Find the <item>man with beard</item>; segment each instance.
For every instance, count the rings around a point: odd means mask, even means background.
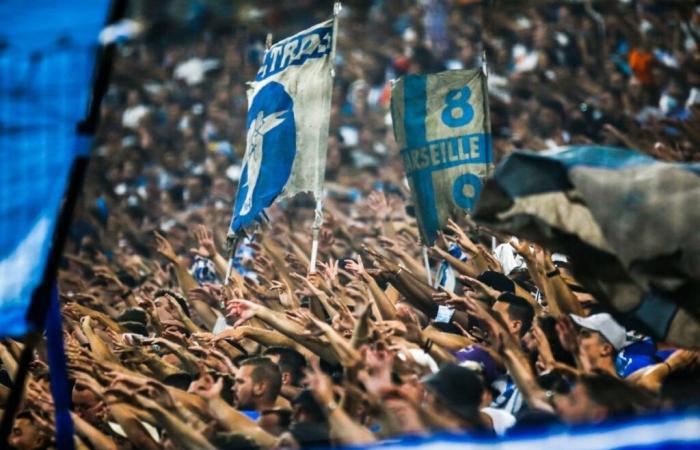
[[[261,420],[260,425],[266,430],[264,419],[269,416],[263,412],[275,409],[276,401],[281,390],[282,381],[279,367],[267,357],[255,357],[243,361],[235,377],[235,382],[233,389],[237,409],[244,411],[255,411]]]

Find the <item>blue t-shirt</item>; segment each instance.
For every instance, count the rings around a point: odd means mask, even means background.
[[[617,355],[616,362],[617,374],[624,378],[628,376],[637,370],[664,361],[674,350],[657,351],[656,345],[650,337],[645,337],[628,345]]]

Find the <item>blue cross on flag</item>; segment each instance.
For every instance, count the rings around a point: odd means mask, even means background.
[[[265,52],[262,64],[248,92],[248,104],[246,151],[230,231],[235,233],[252,223],[259,215],[277,199],[293,196],[301,192],[312,192],[318,200],[321,194],[324,174],[332,89],[333,20],[328,20],[281,41],[272,46]]]
[[[486,79],[481,69],[450,71],[427,75],[408,75],[399,79],[393,86],[391,103],[394,134],[399,147],[415,202],[416,214],[423,242],[431,246],[449,218],[462,211],[472,209],[481,189],[481,179],[489,175],[493,166],[487,96]]]

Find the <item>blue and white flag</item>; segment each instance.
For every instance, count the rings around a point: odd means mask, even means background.
[[[426,245],[432,245],[438,233],[445,225],[449,218],[472,209],[481,189],[481,178],[489,176],[492,166],[492,158],[486,82],[482,69],[470,70],[449,71],[428,75],[409,75],[401,78],[393,85],[391,103],[394,134],[399,146],[411,189],[414,196],[417,217],[423,241]]]
[[[324,177],[331,97],[334,44],[334,20],[328,20],[281,41],[272,46],[265,52],[262,64],[248,92],[248,104],[246,150],[230,231],[235,233],[252,223],[268,207],[277,199],[293,196],[302,192],[311,192],[318,200],[321,195]]]
[[[29,3],[22,0],[0,1],[0,15],[2,50],[0,54],[0,184],[0,336],[22,336],[34,328],[27,315],[33,293],[43,279],[56,224],[73,161],[78,154],[89,151],[91,142],[76,132],[77,124],[86,117],[98,45],[98,38],[111,4],[108,0],[83,1],[77,0],[64,1],[38,0]]]
[[[595,146],[573,146],[536,153],[520,151],[512,153],[498,166],[493,177],[486,182],[474,212],[476,221],[528,239],[570,256],[575,276],[601,301],[611,306],[620,322],[660,340],[686,347],[700,348],[700,254],[700,236],[697,231],[700,218],[700,164],[664,163],[632,150]]]

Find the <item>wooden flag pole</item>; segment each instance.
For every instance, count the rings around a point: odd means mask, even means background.
[[[312,227],[312,243],[309,270],[309,274],[312,274],[316,272],[316,265],[318,252],[320,229],[323,222],[323,194],[321,191],[316,199],[316,207],[314,213],[314,221]],[[335,79],[335,60],[338,20],[339,14],[342,9],[341,1],[335,1],[333,8],[333,37],[330,57],[332,64],[331,73],[331,77]]]
[[[312,244],[310,261],[309,268],[309,273],[312,274],[316,272],[316,266],[318,250],[320,229],[323,221],[323,214],[322,209],[323,207],[321,198],[318,198],[316,203],[316,207],[314,213],[314,221],[312,229]]]
[[[242,229],[235,233],[231,233],[227,235],[226,243],[225,245],[228,252],[228,264],[227,269],[223,283],[224,287],[230,285],[230,280],[234,264],[234,258],[239,244],[244,235],[242,235],[243,231]],[[229,229],[230,232],[230,226]]]

